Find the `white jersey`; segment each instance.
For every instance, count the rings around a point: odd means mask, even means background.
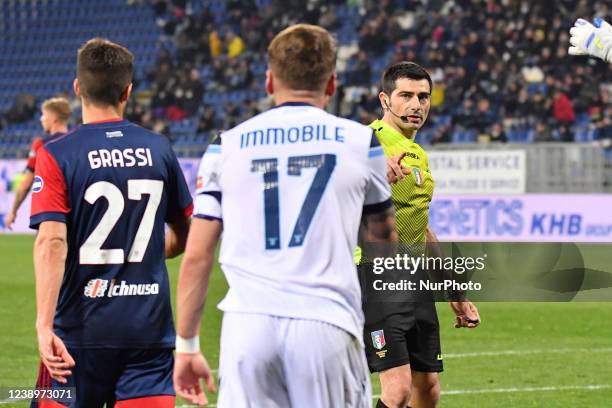
[[[316,107],[300,103],[287,103],[260,114],[224,133],[207,150],[202,159],[198,177],[194,215],[198,217],[222,219],[223,227],[220,262],[229,284],[229,291],[219,307],[223,311],[254,313],[321,321],[335,325],[361,339],[363,322],[360,287],[353,257],[362,213],[381,212],[391,206],[390,191],[386,175],[386,161],[378,141],[372,129],[352,121],[336,117]]]

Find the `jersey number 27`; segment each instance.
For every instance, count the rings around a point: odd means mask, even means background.
[[[108,203],[108,207],[98,224],[82,245],[79,252],[80,264],[121,264],[125,262],[124,249],[100,249],[115,226],[124,211],[125,201],[121,190],[110,182],[100,181],[94,183],[87,188],[84,197],[88,203],[93,204],[99,199],[104,197]],[[126,260],[135,263],[142,261],[152,234],[156,213],[162,197],[164,182],[160,180],[138,179],[128,180],[128,200],[141,200],[143,195],[148,194],[149,198],[131,249]]]

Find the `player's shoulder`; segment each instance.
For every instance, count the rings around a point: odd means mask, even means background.
[[[222,131],[214,136],[211,140],[211,145],[214,141],[216,144],[222,144],[222,140],[234,136],[232,135],[241,134],[250,131],[268,123],[268,114],[270,110],[259,113],[239,123],[233,127]]]
[[[39,148],[44,145],[44,141],[43,138],[39,137],[35,137],[32,141],[31,146],[31,151],[35,151],[34,152]]]
[[[166,145],[170,145],[170,142],[167,137],[161,134],[137,124],[126,120],[123,120],[108,128],[104,128],[107,138],[121,137],[123,132],[129,132],[129,135],[134,135],[146,137],[153,142],[157,142]],[[91,130],[88,127],[87,130]]]
[[[53,153],[59,149],[73,148],[74,144],[75,136],[79,128],[77,127],[68,132],[46,140],[47,141],[41,140],[41,147],[44,147],[44,149],[51,153]]]
[[[359,131],[360,133],[371,136],[374,133],[372,128],[368,126],[358,122],[351,119],[344,118],[337,116],[328,113],[328,115],[333,116],[337,121],[343,125],[348,128],[352,128]]]
[[[146,140],[148,146],[158,148],[171,149],[171,144],[167,137],[129,121],[125,120],[118,122],[111,122],[107,123],[79,125],[71,131],[61,136],[49,140],[45,143],[45,147],[49,150],[61,149],[67,151],[71,149],[78,149],[82,147],[86,147],[90,144],[99,144],[96,140],[91,137],[93,133],[103,132],[106,140],[120,139],[125,137],[132,138],[141,138]]]
[[[141,137],[145,138],[149,142],[154,145],[156,144],[166,149],[172,149],[172,144],[168,137],[162,134],[158,133],[134,123],[128,122],[126,125],[131,133],[137,134]]]
[[[221,153],[221,148],[222,140],[226,132],[220,132],[222,133],[217,133],[212,135],[209,141],[208,145],[204,154],[206,154],[205,155],[209,153],[213,154],[217,153]]]
[[[345,140],[349,143],[359,145],[367,149],[380,146],[380,143],[373,129],[368,126],[351,119],[340,117],[325,111],[322,113],[329,118],[329,123],[333,124],[333,126],[340,127],[344,129]]]

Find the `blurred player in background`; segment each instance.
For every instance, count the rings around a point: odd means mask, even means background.
[[[603,60],[612,64],[612,26],[601,18],[595,18],[593,24],[581,18],[576,21],[574,25],[570,30],[570,46],[567,52],[572,55],[589,55]]]
[[[392,243],[396,241],[395,222],[385,170],[385,159],[377,138],[371,129],[352,121],[336,117],[323,110],[336,88],[336,52],[332,36],[320,26],[296,25],[281,31],[268,47],[269,68],[266,79],[266,90],[274,97],[275,107],[222,134],[204,155],[199,172],[195,214],[179,276],[177,304],[177,351],[174,377],[177,394],[194,403],[207,403],[199,378],[206,379],[210,391],[214,388],[211,373],[199,347],[200,322],[216,245],[223,228],[220,262],[229,284],[229,291],[219,306],[224,312],[221,338],[219,407],[371,407],[370,381],[361,340],[363,325],[358,277],[352,258],[362,215],[363,231],[370,241]]]
[[[72,132],[45,144],[38,152],[33,188],[31,227],[38,229],[34,252],[37,308],[37,330],[41,363],[37,386],[49,388],[76,387],[76,398],[67,406],[89,408],[106,407],[173,407],[175,398],[172,384],[173,350],[175,339],[165,258],[179,255],[184,250],[193,204],[177,159],[167,139],[122,119],[132,86],[133,55],[124,47],[102,39],[92,39],[79,48],[74,89],[82,104],[83,124]],[[33,406],[46,407],[64,406],[52,401],[33,401]],[[169,227],[165,234],[165,222]]]
[[[397,62],[384,71],[379,99],[385,116],[369,124],[375,131],[387,157],[387,176],[392,188],[392,198],[397,216],[397,227],[400,244],[408,244],[410,248],[419,247],[418,256],[424,251],[426,242],[431,256],[441,256],[436,236],[428,226],[428,212],[434,189],[434,182],[428,166],[427,154],[414,140],[418,131],[424,124],[429,114],[432,85],[430,75],[420,66],[411,62]],[[440,392],[438,373],[443,369],[438,320],[434,302],[368,302],[366,297],[364,307],[366,320],[364,334],[368,363],[371,371],[379,372],[382,391],[377,407],[405,408],[410,407],[436,407]],[[470,301],[450,303],[457,317],[456,327],[477,327],[480,319],[476,308]]]
[[[12,207],[5,217],[4,224],[6,228],[11,229],[17,215],[17,211],[27,196],[33,184],[36,159],[38,149],[46,142],[54,139],[64,134],[68,131],[68,122],[71,116],[71,110],[69,102],[63,98],[58,97],[45,100],[41,107],[41,114],[40,122],[46,137],[42,138],[35,138],[32,143],[26,167],[23,178],[16,191]]]

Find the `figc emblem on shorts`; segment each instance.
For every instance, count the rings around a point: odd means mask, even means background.
[[[371,332],[372,342],[375,349],[381,350],[386,344],[384,334],[384,330],[377,330],[379,331],[375,331]]]
[[[44,183],[43,179],[39,176],[35,176],[34,179],[32,186],[32,192],[35,193],[42,191],[44,184]]]

